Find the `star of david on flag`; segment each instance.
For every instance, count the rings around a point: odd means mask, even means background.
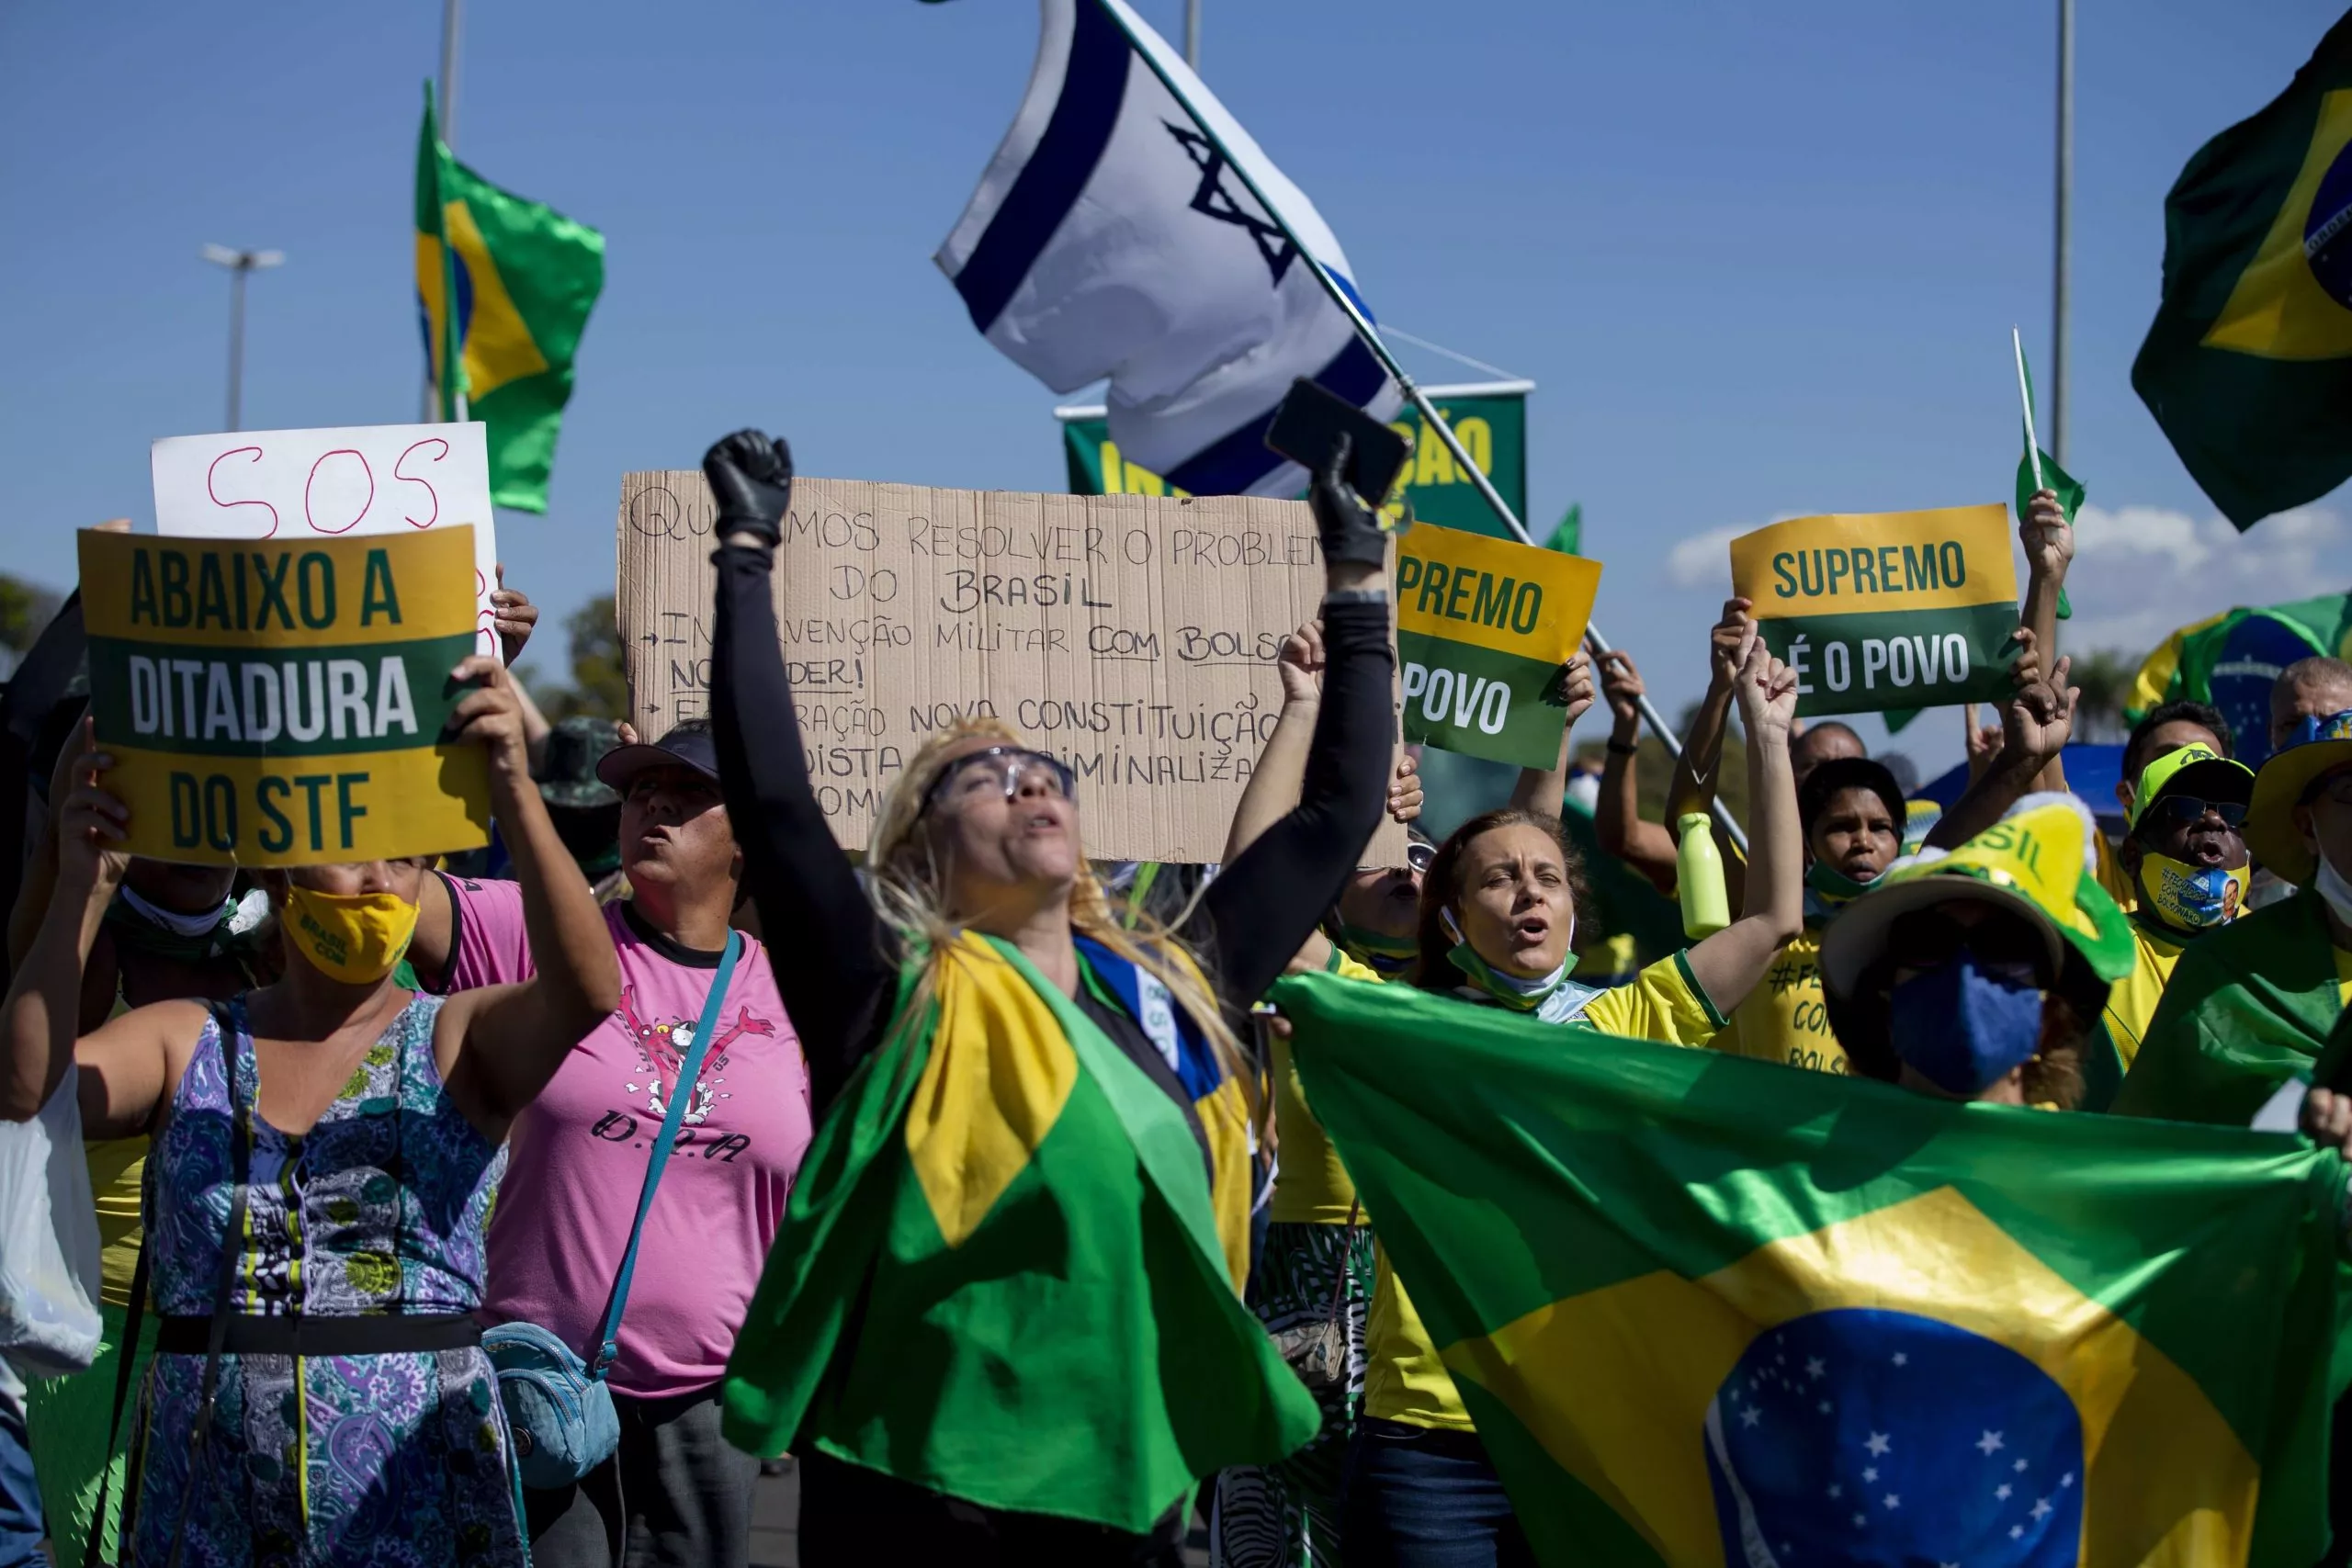
[[[1382,420],[1397,411],[1402,394],[1296,251],[1305,247],[1370,320],[1340,245],[1311,205],[1158,35],[1121,0],[1044,0],[1040,51],[1022,106],[966,211],[934,258],[960,292],[976,326],[1006,355],[1058,393],[1107,378],[1108,433],[1125,455],[1186,493],[1295,496],[1307,477],[1262,445],[1273,412],[1295,378],[1306,376]]]

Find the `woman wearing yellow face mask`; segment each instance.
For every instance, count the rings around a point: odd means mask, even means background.
[[[443,999],[409,991],[393,976],[414,927],[422,866],[414,860],[320,865],[271,874],[288,956],[282,978],[225,1002],[168,1001],[133,1010],[75,1039],[81,970],[127,861],[118,850],[128,811],[102,783],[110,761],[86,737],[61,826],[56,895],[0,1012],[0,1114],[28,1120],[75,1065],[80,1111],[91,1137],[150,1134],[145,1255],[159,1335],[133,1439],[126,1562],[338,1562],[361,1551],[385,1563],[508,1562],[523,1558],[496,1384],[471,1314],[481,1296],[484,1222],[509,1126],[581,1037],[618,1003],[619,976],[602,918],[529,779],[517,703],[503,665],[477,656],[454,673],[483,683],[456,708],[458,737],[489,752],[492,802],[522,884],[537,977]]]

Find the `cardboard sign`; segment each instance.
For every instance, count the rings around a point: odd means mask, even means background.
[[[1396,591],[1405,739],[1457,752],[1546,770],[1556,765],[1566,717],[1553,684],[1561,666],[1581,641],[1597,594],[1600,563],[1552,551],[1447,528],[1418,525],[1406,534],[1398,549]]]
[[[2009,691],[2019,609],[2006,510],[1995,505],[1881,514],[1833,514],[1785,521],[1736,538],[1730,544],[1734,592],[1749,598],[1767,645],[1798,676],[1798,715],[1807,716],[1922,707],[2003,698]]]
[[[489,597],[496,586],[497,553],[483,424],[469,423],[232,433],[166,438],[153,442],[150,457],[159,533],[168,536],[295,543],[311,540],[471,527],[474,540],[472,583],[478,652],[500,656]]]
[[[471,594],[475,541],[457,526],[401,536],[220,543],[93,531],[79,534],[80,580],[96,740],[116,761],[104,781],[130,807],[129,852],[164,861],[213,864],[288,865],[391,858],[477,847],[487,841],[489,795],[486,759],[480,748],[441,740],[462,690],[449,681],[450,671],[476,649]]]
[[[1076,770],[1086,853],[1100,859],[1218,862],[1234,808],[1283,705],[1275,660],[1285,634],[1317,613],[1325,581],[1317,532],[1304,503],[1238,497],[1189,500],[967,491],[800,477],[774,577],[775,607],[813,784],[840,842],[862,849],[882,796],[923,743],[965,716],[994,716]],[[649,739],[707,708],[714,581],[711,499],[699,471],[625,475],[618,523],[618,612],[636,728]],[[1368,853],[1370,863],[1401,863],[1401,830],[1387,826]]]

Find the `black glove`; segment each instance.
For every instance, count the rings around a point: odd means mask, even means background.
[[[1353,444],[1342,435],[1323,469],[1314,477],[1309,500],[1327,564],[1359,564],[1378,567],[1385,564],[1387,536],[1377,510],[1355,493],[1343,476]]]
[[[758,536],[772,548],[780,543],[781,523],[789,506],[794,469],[788,446],[784,440],[747,429],[729,434],[710,447],[703,459],[703,470],[718,506],[713,536],[721,543],[732,533],[748,532]]]

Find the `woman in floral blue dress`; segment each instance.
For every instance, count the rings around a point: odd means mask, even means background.
[[[484,682],[457,706],[452,728],[488,752],[494,808],[522,882],[537,977],[441,999],[412,992],[394,975],[414,924],[421,864],[413,860],[317,865],[271,874],[289,953],[283,978],[227,1003],[170,1002],[137,1009],[74,1039],[80,970],[126,859],[117,849],[128,811],[101,782],[110,761],[88,739],[62,818],[56,896],[0,1012],[0,1115],[28,1119],[74,1065],[80,1110],[90,1136],[153,1136],[145,1208],[160,1348],[140,1402],[125,1561],[191,1568],[392,1568],[523,1562],[496,1383],[470,1314],[481,1296],[484,1224],[510,1120],[536,1095],[573,1044],[618,1003],[619,975],[599,911],[529,780],[516,701],[502,665],[473,657],[454,676]]]

